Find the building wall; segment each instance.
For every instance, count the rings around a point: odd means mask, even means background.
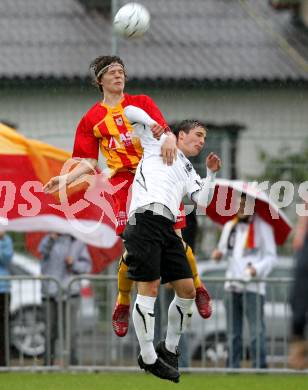
[[[177,90],[161,89],[142,91],[153,97],[165,115],[169,122],[177,121],[187,118],[198,118],[208,122],[213,122],[219,125],[231,122],[242,124],[247,128],[239,135],[237,169],[240,178],[245,178],[259,173],[262,168],[258,158],[258,150],[263,149],[273,154],[278,153],[281,148],[285,149],[299,150],[308,135],[308,91],[302,91],[298,89],[280,89],[258,90],[248,89],[244,90],[226,89],[206,90],[201,87],[197,89],[186,89]],[[0,120],[8,120],[17,123],[20,132],[27,136],[45,141],[68,150],[72,150],[75,128],[82,115],[100,96],[94,88],[69,87],[47,88],[36,88],[4,89],[0,90]],[[141,92],[129,89],[133,93]]]
[[[308,139],[308,91],[304,92],[297,89],[277,90],[205,90],[183,91],[174,95],[166,93],[162,98],[157,95],[157,101],[161,107],[167,107],[165,112],[169,120],[181,119],[187,117],[197,117],[209,122],[220,124],[235,122],[242,124],[247,128],[240,135],[238,149],[237,169],[239,176],[243,178],[257,174],[262,168],[258,156],[258,150],[263,149],[272,154],[277,154],[280,148],[286,149],[297,150],[301,147],[304,139]]]

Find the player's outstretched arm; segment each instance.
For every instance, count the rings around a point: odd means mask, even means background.
[[[163,134],[164,138],[165,138],[161,148],[161,153],[163,160],[164,164],[171,165],[176,160],[177,154],[176,137],[172,132],[164,133],[165,129],[154,120],[142,109],[138,107],[134,106],[127,106],[124,110],[124,114],[131,123],[137,122],[150,127],[154,138],[159,139]]]
[[[70,185],[70,184],[83,175],[92,172],[96,168],[97,164],[97,159],[84,159],[80,160],[74,169],[68,173],[51,178],[43,187],[44,192],[51,194],[55,192],[59,191],[66,186]]]
[[[128,106],[124,108],[124,113],[128,120],[132,123],[136,122],[144,125],[150,127],[151,130],[154,138],[159,139],[164,132],[164,128],[160,125],[154,120],[142,109],[138,107],[134,106]]]

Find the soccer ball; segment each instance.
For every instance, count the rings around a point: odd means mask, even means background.
[[[119,9],[114,18],[113,24],[115,32],[119,35],[128,39],[143,36],[148,29],[150,25],[150,15],[147,9],[143,5],[136,3],[128,3]]]

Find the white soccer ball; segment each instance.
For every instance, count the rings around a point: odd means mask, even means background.
[[[148,29],[150,25],[150,14],[146,8],[142,5],[138,3],[128,3],[119,9],[114,18],[113,25],[116,33],[121,36],[129,39],[143,36]]]

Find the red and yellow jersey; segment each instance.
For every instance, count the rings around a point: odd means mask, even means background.
[[[73,158],[91,158],[98,159],[98,152],[100,148],[112,176],[121,171],[128,171],[135,172],[142,155],[142,148],[139,139],[133,135],[133,128],[131,124],[124,115],[124,108],[129,105],[140,107],[145,111],[158,123],[165,129],[167,124],[162,114],[152,99],[145,95],[134,95],[124,94],[124,97],[116,107],[110,107],[102,102],[97,102],[82,118],[77,128],[73,153]]]

